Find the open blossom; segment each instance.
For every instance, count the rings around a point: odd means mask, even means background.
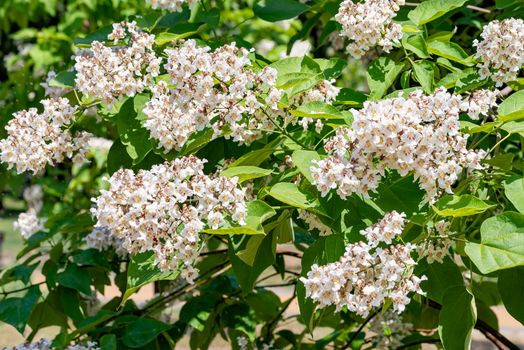
[[[481,34],[481,40],[474,40],[473,45],[477,47],[477,52],[475,57],[480,58],[483,62],[478,64],[480,76],[484,79],[489,78],[493,79],[497,87],[506,82],[516,80],[519,71],[524,63],[524,21],[521,19],[509,18],[501,21],[494,20],[485,25]]]
[[[482,150],[475,151],[466,149],[468,135],[460,133],[458,116],[464,104],[460,96],[447,93],[444,88],[438,88],[432,95],[423,95],[421,91],[412,92],[406,99],[402,97],[365,102],[362,110],[351,110],[354,117],[352,128],[343,127],[338,129],[335,136],[326,141],[325,149],[329,156],[323,160],[314,161],[311,169],[314,183],[324,197],[333,188],[343,199],[355,192],[368,197],[368,192],[376,189],[386,169],[394,169],[402,176],[413,173],[420,186],[426,193],[426,199],[431,202],[443,191],[451,193],[451,186],[455,183],[463,169],[482,169],[481,162],[486,153]]]
[[[420,278],[412,274],[416,263],[411,257],[411,253],[416,247],[409,243],[405,245],[400,244],[388,246],[384,248],[363,242],[347,244],[345,254],[336,262],[321,266],[313,264],[306,278],[299,279],[305,284],[306,296],[319,303],[321,307],[335,305],[338,311],[347,306],[348,310],[364,317],[368,315],[372,309],[379,307],[388,299],[392,300],[393,310],[401,313],[410,301],[408,294],[414,292],[421,294],[420,283],[425,277]],[[395,213],[389,213],[376,226],[388,228],[396,227],[399,214]],[[376,237],[382,242],[390,241],[386,234],[381,234]],[[366,237],[367,232],[363,230],[361,234]],[[402,221],[400,233],[404,227]]]
[[[103,42],[93,41],[90,49],[80,51],[75,57],[75,69],[77,73],[75,81],[77,89],[86,96],[99,99],[109,104],[114,103],[120,96],[132,96],[143,91],[145,87],[153,84],[153,78],[159,75],[161,58],[157,57],[153,51],[154,35],[150,35],[139,30],[134,22],[122,22],[113,24],[113,31],[108,36],[108,40],[113,40],[116,46],[106,47]],[[129,39],[129,43],[125,45],[117,45],[121,39]]]
[[[281,93],[275,86],[277,73],[275,69],[267,67],[256,73],[252,70],[247,50],[232,44],[226,45],[213,51],[208,47],[197,47],[195,40],[187,40],[177,47],[165,51],[168,57],[165,67],[170,77],[170,83],[160,82],[152,89],[153,95],[143,110],[147,117],[145,127],[150,131],[151,137],[157,140],[166,153],[173,149],[179,150],[193,133],[209,127],[213,129],[213,137],[223,135],[240,143],[249,144],[263,135],[260,129],[272,129],[273,125],[267,118],[263,109],[276,109]]]
[[[227,178],[215,175],[209,176],[203,173],[204,160],[191,156],[154,166],[149,170],[141,170],[136,173],[128,169],[122,169],[113,174],[109,181],[109,190],[101,191],[101,195],[92,201],[96,204],[92,209],[92,213],[98,221],[96,226],[108,228],[116,238],[121,240],[122,247],[130,254],[148,251],[154,251],[155,261],[161,270],[175,270],[182,266],[182,276],[191,283],[198,271],[192,266],[199,253],[199,233],[207,227],[215,228],[225,226],[226,220],[244,225],[247,211],[244,199],[244,191],[238,187],[237,178]]]
[[[186,2],[191,6],[194,2],[195,4],[196,0],[146,0],[147,3],[151,4],[152,8],[155,9],[159,9],[166,10],[172,12],[180,12],[183,10],[183,6]]]
[[[27,171],[31,171],[36,174],[45,168],[48,163],[52,165],[60,163],[66,158],[72,158],[74,163],[86,163],[87,143],[90,134],[83,132],[77,132],[74,137],[69,130],[63,128],[72,122],[76,108],[71,106],[67,97],[40,101],[44,107],[44,111],[40,114],[35,107],[15,113],[14,118],[9,121],[6,127],[8,137],[0,142],[0,161],[8,163],[9,168],[16,167],[18,174]]]
[[[413,330],[413,326],[411,323],[407,323],[402,320],[402,316],[389,309],[385,313],[380,312],[372,318],[369,324],[369,330],[375,334],[371,339],[375,349],[384,349],[393,350],[403,345],[401,340],[407,336],[410,335]]]
[[[404,0],[366,0],[362,2],[355,3],[351,0],[345,0],[340,5],[339,10],[335,18],[337,22],[341,24],[342,28],[341,36],[347,37],[350,42],[347,48],[348,53],[355,58],[359,58],[375,46],[381,46],[384,51],[389,52],[392,48],[394,43],[398,43],[402,36],[402,27],[392,21],[399,9],[399,6],[404,5]]]

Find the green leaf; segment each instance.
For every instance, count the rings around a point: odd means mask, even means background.
[[[274,209],[266,203],[260,200],[255,200],[247,203],[247,211],[246,224],[245,226],[229,227],[214,229],[206,229],[201,232],[212,234],[224,235],[228,234],[237,235],[243,234],[252,235],[261,235],[265,234],[262,224],[263,222],[276,214]]]
[[[117,344],[116,335],[114,334],[104,334],[100,339],[100,346],[101,350],[117,350]]]
[[[301,192],[296,184],[284,182],[282,183],[278,183],[272,187],[269,192],[269,195],[278,200],[284,203],[292,206],[297,208],[306,209],[317,212],[321,214],[324,214],[320,208],[320,204],[316,198],[312,195]]]
[[[75,264],[70,263],[65,270],[57,275],[57,280],[60,285],[76,290],[83,293],[87,295],[91,295],[91,290],[90,286],[91,282],[89,274],[86,270],[79,267]]]
[[[107,37],[112,31],[113,30],[112,26],[109,25],[101,28],[89,34],[82,38],[78,38],[74,40],[74,44],[77,46],[82,47],[89,47],[93,41],[95,41],[104,42],[108,40]]]
[[[353,90],[349,88],[341,88],[339,93],[336,99],[335,104],[341,104],[346,105],[352,107],[361,107],[367,98],[365,94],[361,92]]]
[[[508,97],[501,103],[499,105],[497,111],[499,115],[509,115],[519,111],[524,110],[524,90],[522,90],[514,93]]]
[[[257,324],[254,311],[250,309],[249,305],[242,303],[235,303],[225,307],[220,315],[223,326],[232,329],[243,332],[247,336],[250,341],[254,341],[256,336],[255,331]]]
[[[433,41],[428,44],[428,51],[433,54],[440,56],[467,66],[473,66],[474,62],[462,48],[461,46],[455,43],[451,42]]]
[[[434,211],[441,216],[447,216],[458,217],[476,215],[496,206],[496,205],[489,204],[478,198],[468,194],[459,196],[455,195],[446,195],[436,202],[433,206]]]
[[[237,252],[233,245],[233,240],[230,241],[229,252],[229,256],[233,270],[241,287],[244,292],[247,292],[252,290],[258,277],[264,271],[275,262],[276,240],[273,233],[270,233],[264,237],[258,246],[255,257],[254,257],[252,266],[246,263],[236,255]],[[242,239],[242,237],[238,237],[238,239]]]
[[[438,329],[440,338],[445,349],[462,349],[466,350],[471,348],[471,335],[477,319],[475,301],[473,295],[463,286],[455,286],[447,289],[444,295],[442,308],[439,315],[439,325]]]
[[[507,212],[490,218],[483,222],[480,229],[481,237],[481,243],[467,242],[465,248],[466,253],[472,261],[482,273],[487,274],[495,271],[514,267],[524,265],[524,215],[514,212]]]
[[[38,286],[32,286],[27,292],[24,297],[20,297],[4,299],[0,301],[0,321],[10,324],[17,329],[19,333],[23,334],[26,324],[32,311],[41,295],[40,290]]]
[[[137,348],[142,347],[146,345],[152,341],[161,333],[169,329],[171,326],[160,321],[153,319],[144,318],[140,318],[130,324],[125,328],[125,332],[122,341],[126,346],[133,348]]]
[[[512,177],[508,179],[504,182],[504,187],[505,195],[519,212],[524,213],[524,178],[517,176],[516,177]]]
[[[424,92],[429,93],[433,92],[434,86],[434,78],[435,72],[434,67],[432,63],[428,61],[419,61],[413,63],[413,67],[414,73],[416,80],[420,83],[423,88]]]
[[[422,273],[427,276],[427,280],[422,282],[422,289],[427,293],[427,297],[439,303],[443,303],[444,296],[448,288],[459,286],[465,286],[462,274],[458,266],[450,257],[446,256],[442,263],[427,264],[427,268]]]
[[[133,160],[129,155],[127,151],[125,146],[122,144],[120,139],[116,139],[113,143],[108,153],[107,160],[107,172],[111,175],[115,172],[121,168],[131,168]]]
[[[297,150],[293,152],[292,157],[293,163],[309,182],[312,183],[313,181],[311,173],[312,160],[320,160],[320,155],[315,151],[301,150]]]
[[[397,63],[393,60],[387,57],[380,57],[372,62],[369,67],[367,73],[367,79],[370,92],[370,99],[380,99],[394,82],[405,66],[405,63]]]
[[[271,22],[275,22],[296,17],[309,9],[309,6],[303,4],[298,1],[294,0],[265,0],[262,4],[258,4],[253,7],[253,11],[256,16],[264,20]]]
[[[127,299],[141,287],[152,282],[162,280],[175,280],[178,276],[180,272],[179,270],[162,272],[154,263],[155,257],[153,251],[148,251],[146,252],[137,254],[132,257],[127,269],[127,283],[126,290],[122,299],[121,304],[123,305]]]
[[[229,167],[221,172],[221,176],[229,177],[229,178],[237,176],[240,183],[241,182],[252,179],[263,177],[270,175],[272,171],[268,169],[264,169],[259,167],[253,166],[237,166],[233,167]]]
[[[138,117],[140,115],[137,113],[142,111],[144,105],[149,99],[147,95],[141,94],[143,95],[138,95],[133,98],[128,98],[125,103],[121,106],[120,110],[116,117],[118,130],[122,144],[126,146],[126,151],[133,160],[133,164],[136,164],[143,160],[146,155],[152,150],[152,145],[150,141],[150,136],[148,130],[143,127]]]
[[[49,83],[49,86],[53,87],[64,88],[73,88],[75,85],[76,72],[72,71],[65,71],[58,73],[56,77],[52,79]]]
[[[414,35],[407,35],[403,36],[402,40],[402,44],[406,50],[410,51],[414,53],[421,58],[428,58],[429,54],[426,42],[422,33],[418,33]]]
[[[524,307],[523,303],[524,297],[524,268],[513,268],[500,271],[498,279],[498,289],[506,310],[516,319],[522,324],[524,325]]]
[[[314,118],[319,119],[343,119],[344,115],[335,107],[320,101],[313,101],[300,106],[295,110],[290,110],[290,112],[293,116],[302,117]]]
[[[422,25],[426,23],[430,22],[442,16],[451,11],[464,5],[468,0],[428,0],[419,4],[415,9],[411,10],[408,14],[408,18],[412,21],[417,25]]]

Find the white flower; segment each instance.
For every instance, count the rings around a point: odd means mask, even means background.
[[[421,91],[415,91],[406,98],[401,97],[382,100],[365,102],[362,110],[351,110],[354,117],[352,128],[341,127],[337,130],[336,134],[326,142],[325,149],[329,156],[319,161],[313,161],[312,172],[313,182],[324,197],[333,188],[342,199],[356,192],[368,197],[369,192],[376,189],[386,169],[396,170],[402,177],[412,172],[421,187],[426,193],[426,200],[433,202],[442,191],[451,192],[451,187],[457,180],[463,169],[481,169],[481,161],[485,154],[483,150],[468,150],[466,146],[468,135],[460,134],[458,116],[462,109],[468,110],[470,104],[464,102],[460,96],[448,94],[444,88],[438,88],[432,95],[423,95]]]
[[[347,48],[348,53],[355,58],[359,58],[375,46],[381,46],[385,52],[389,52],[392,48],[402,37],[402,28],[399,24],[393,23],[392,19],[395,17],[400,5],[404,5],[404,0],[366,0],[363,2],[355,3],[351,0],[344,0],[340,5],[339,10],[335,18],[342,26],[342,31],[340,35],[348,38],[350,42]]]
[[[233,44],[223,46],[212,52],[209,47],[197,47],[195,40],[187,40],[177,47],[165,51],[168,57],[165,67],[170,77],[170,83],[160,81],[152,90],[153,96],[143,110],[146,116],[145,126],[150,132],[151,137],[157,140],[166,153],[173,149],[180,150],[192,134],[210,127],[213,131],[213,138],[222,135],[243,144],[249,144],[263,135],[261,129],[272,129],[273,125],[267,118],[264,111],[264,103],[274,110],[282,92],[275,87],[277,71],[270,67],[266,67],[256,74],[252,69],[248,51]],[[266,96],[265,101],[261,97]]]
[[[94,231],[85,239],[93,246],[103,250],[108,244],[100,241],[109,235],[123,250],[131,254],[153,250],[155,257],[155,262],[162,271],[175,270],[182,266],[181,276],[191,283],[199,271],[192,266],[198,256],[200,240],[198,235],[206,226],[216,228],[222,225],[226,219],[244,226],[247,209],[244,199],[244,191],[237,187],[237,179],[204,175],[203,170],[205,161],[191,156],[177,159],[171,162],[153,166],[151,170],[141,170],[137,173],[127,169],[118,170],[109,180],[109,189],[102,191],[99,197],[93,200],[95,204],[91,211],[97,220],[96,227],[107,229],[110,233]],[[223,193],[227,193],[232,200],[225,200]]]
[[[159,75],[161,58],[157,57],[153,51],[154,35],[150,35],[139,30],[134,22],[122,22],[113,24],[113,31],[107,38],[115,41],[115,46],[109,47],[98,41],[92,42],[90,49],[81,51],[75,56],[76,88],[86,96],[100,99],[109,104],[114,103],[120,96],[132,96],[143,91],[145,87],[153,84],[153,78]],[[129,38],[129,44],[125,46],[117,46],[118,40]]]
[[[44,225],[45,221],[44,219],[38,219],[37,213],[35,209],[29,209],[28,211],[23,213],[19,214],[17,221],[14,222],[13,226],[15,230],[18,230],[24,239],[27,239],[35,233],[44,229]]]
[[[8,137],[0,141],[0,160],[8,164],[9,168],[16,167],[18,174],[27,171],[31,171],[35,174],[43,170],[48,163],[52,165],[62,162],[66,157],[71,159],[75,162],[81,163],[86,161],[85,156],[88,150],[87,144],[90,134],[83,132],[79,132],[73,137],[70,131],[62,126],[67,126],[72,122],[76,108],[71,106],[67,97],[40,101],[44,107],[44,111],[40,115],[35,108],[14,113],[14,118],[9,121],[6,127]]]
[[[509,18],[501,21],[495,20],[488,23],[483,29],[481,36],[482,40],[474,40],[473,45],[477,47],[477,52],[475,57],[479,58],[484,62],[478,64],[480,77],[484,79],[489,78],[493,79],[497,87],[506,82],[516,80],[519,71],[524,63],[524,21],[521,19]]]
[[[321,266],[314,264],[306,276],[300,279],[304,284],[306,291],[306,296],[319,303],[321,307],[335,304],[337,311],[346,306],[349,311],[354,312],[363,317],[367,316],[371,310],[382,305],[387,298],[393,302],[393,311],[402,312],[410,300],[407,296],[410,292],[421,293],[420,283],[425,277],[419,278],[413,275],[413,270],[416,264],[411,257],[411,252],[416,248],[413,244],[400,245],[391,245],[386,248],[377,248],[378,242],[391,242],[391,231],[401,233],[404,226],[403,215],[393,212],[385,215],[383,219],[373,227],[361,231],[362,235],[367,237],[372,229],[382,229],[386,232],[379,232],[370,244],[362,242],[348,244],[344,255],[336,262]]]

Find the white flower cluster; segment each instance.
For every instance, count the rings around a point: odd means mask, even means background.
[[[393,211],[384,215],[383,219],[361,231],[361,233],[366,239],[370,247],[374,247],[379,246],[380,242],[384,242],[391,245],[394,238],[402,233],[404,226],[404,221],[406,216],[404,213],[400,213]]]
[[[318,230],[321,236],[325,236],[330,235],[333,233],[330,227],[321,222],[317,215],[314,214],[308,211],[303,209],[299,209],[298,212],[298,217],[304,221],[308,226],[309,230],[314,230],[314,229]]]
[[[469,169],[482,169],[481,162],[486,152],[482,150],[475,151],[466,149],[468,135],[460,133],[458,116],[464,105],[461,96],[449,94],[444,88],[438,88],[433,95],[423,95],[421,91],[412,92],[407,98],[400,97],[378,101],[367,101],[362,110],[351,110],[354,117],[352,128],[342,127],[337,130],[336,135],[326,142],[325,149],[329,156],[319,161],[314,161],[311,169],[314,183],[324,197],[331,189],[336,189],[341,198],[345,198],[353,193],[358,193],[368,197],[368,191],[376,189],[387,168],[396,170],[402,176],[413,173],[420,186],[426,193],[426,199],[432,203],[443,190],[451,194],[451,188],[464,168]]]
[[[37,215],[37,211],[31,208],[27,211],[23,213],[19,214],[18,219],[14,222],[13,226],[15,230],[19,231],[23,238],[27,239],[35,233],[39,231],[44,230],[44,226],[45,220],[43,219],[39,219]]]
[[[490,109],[498,105],[496,101],[499,91],[497,90],[477,90],[470,95],[464,99],[464,104],[462,108],[468,115],[471,119],[478,120],[480,115],[488,115]]]
[[[12,347],[4,347],[3,350],[52,350],[52,342],[42,337],[38,342],[32,343],[26,342],[16,346]],[[89,342],[76,344],[74,345],[70,345],[65,348],[67,350],[100,350],[96,342],[87,341]]]
[[[170,83],[162,82],[152,89],[153,95],[143,110],[147,117],[145,126],[150,132],[152,138],[157,139],[166,153],[173,149],[180,149],[192,133],[211,126],[215,137],[222,134],[227,138],[232,137],[235,141],[248,144],[261,136],[261,129],[271,129],[273,126],[267,118],[263,109],[267,105],[272,109],[276,109],[281,93],[275,86],[277,72],[274,68],[266,67],[256,74],[251,69],[247,49],[238,48],[233,44],[223,46],[212,52],[209,47],[197,47],[195,40],[186,40],[178,47],[166,50],[168,61],[165,67],[170,77]]]
[[[413,329],[413,324],[404,322],[403,323],[402,316],[389,309],[383,313],[379,312],[371,321],[369,325],[369,330],[376,334],[371,339],[375,349],[384,349],[393,350],[403,345],[402,344],[401,340],[407,336],[410,335]]]
[[[196,0],[147,0],[145,1],[151,5],[153,9],[159,9],[166,10],[172,12],[180,12],[183,10],[183,6],[186,2],[191,6],[194,2],[195,4]]]
[[[404,5],[404,0],[363,0],[365,2],[355,3],[351,0],[344,0],[340,5],[339,10],[335,17],[336,21],[342,25],[342,31],[340,35],[348,38],[350,42],[347,48],[348,53],[355,58],[359,58],[375,46],[381,46],[385,52],[389,52],[392,48],[394,43],[398,43],[402,36],[402,27],[392,21],[401,5]]]
[[[203,175],[204,161],[192,156],[153,166],[151,170],[141,170],[136,174],[128,169],[122,169],[113,174],[109,181],[109,190],[103,190],[98,198],[93,200],[95,204],[91,213],[98,219],[96,227],[107,227],[117,238],[122,240],[121,246],[130,254],[148,251],[154,251],[155,261],[161,270],[176,270],[182,264],[182,275],[191,284],[198,271],[192,266],[199,253],[199,233],[206,227],[217,228],[224,225],[227,219],[244,225],[247,212],[243,191],[237,187],[237,178]]]
[[[452,244],[452,240],[446,237],[450,234],[449,230],[450,222],[440,221],[435,223],[434,228],[430,228],[428,231],[430,235],[436,235],[440,236],[437,241],[433,239],[426,240],[426,242],[419,244],[417,248],[417,252],[420,258],[425,258],[428,263],[430,264],[434,262],[442,263],[447,255],[451,257],[449,250]]]
[[[334,81],[323,80],[317,84],[312,88],[294,96],[291,100],[291,104],[298,106],[311,102],[323,102],[329,104],[333,103],[336,99],[337,95],[339,94],[340,88],[333,85]],[[298,119],[295,117],[291,117],[293,118],[291,122],[294,125],[298,123],[303,127],[304,131],[306,131],[311,123],[315,121],[315,128],[318,134],[321,131],[324,124],[321,119],[316,119],[305,117]]]
[[[506,82],[516,80],[519,71],[524,63],[524,21],[521,19],[509,18],[501,21],[495,20],[488,23],[483,29],[481,35],[482,41],[475,39],[472,45],[477,47],[476,57],[481,59],[483,62],[478,64],[480,77],[484,79],[489,78],[493,79],[497,87]]]
[[[408,294],[414,292],[421,294],[420,283],[425,277],[420,278],[412,274],[416,263],[411,257],[411,253],[416,247],[408,243],[404,245],[398,244],[383,248],[362,242],[347,244],[345,254],[336,262],[321,266],[313,264],[306,278],[300,277],[306,289],[306,296],[319,303],[321,307],[335,304],[337,311],[346,306],[348,310],[362,316],[366,317],[372,309],[381,306],[387,298],[392,302],[394,310],[400,313],[410,301]],[[384,227],[397,232],[397,220],[403,216],[393,213],[384,217],[375,227]],[[360,233],[365,236],[370,234],[369,231],[364,230]],[[383,234],[376,236],[385,238],[389,235]],[[396,222],[389,222],[392,218]],[[400,231],[404,228],[402,224]]]
[[[49,96],[50,97],[55,98],[63,96],[69,92],[71,91],[71,89],[59,87],[50,86],[51,81],[57,77],[57,75],[55,71],[52,70],[48,72],[46,79],[43,83],[39,84],[44,88],[45,92],[45,96]]]
[[[52,99],[40,101],[44,107],[44,111],[40,115],[35,107],[12,114],[14,118],[10,120],[5,128],[8,135],[7,139],[0,140],[0,160],[8,164],[10,169],[15,166],[18,173],[22,173],[29,170],[36,174],[45,168],[46,164],[54,164],[62,162],[66,158],[72,158],[74,163],[85,163],[88,150],[87,143],[90,135],[85,132],[79,132],[73,137],[70,131],[63,128],[72,122],[76,108],[71,106],[67,98]]]
[[[45,219],[38,218],[38,213],[43,205],[43,192],[40,185],[32,185],[23,190],[23,194],[24,200],[27,202],[28,210],[20,214],[17,219],[13,224],[13,228],[21,233],[23,238],[27,239],[35,233],[44,229]]]
[[[114,41],[115,46],[107,47],[103,42],[93,41],[90,49],[80,51],[75,57],[75,69],[77,73],[75,81],[77,89],[86,96],[99,99],[109,104],[114,103],[120,96],[132,96],[143,91],[145,87],[153,84],[153,78],[159,75],[161,58],[157,57],[153,50],[154,36],[143,32],[138,29],[135,22],[122,22],[113,24],[113,31],[108,35],[108,39]],[[125,45],[116,45],[123,39],[128,39],[129,43]]]
[[[113,248],[118,256],[123,257],[127,255],[127,251],[123,247],[122,243],[123,243],[122,239],[114,235],[111,230],[106,227],[97,226],[83,239],[86,243],[88,247],[96,249],[100,251],[104,251],[110,249],[108,248]]]
[[[236,339],[239,350],[248,350],[251,348],[249,347],[250,343],[249,340],[244,336],[238,336]],[[273,348],[273,345],[264,343],[260,349],[261,350],[268,350]],[[259,349],[256,344],[253,344],[252,348],[253,350],[257,350]]]

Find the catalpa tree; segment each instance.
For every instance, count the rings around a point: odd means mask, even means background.
[[[28,341],[11,349],[169,349],[188,345],[191,349],[216,348],[225,342],[234,349],[418,349],[425,343],[448,349],[469,349],[474,328],[498,348],[519,349],[500,331],[493,307],[501,304],[517,320],[524,323],[524,191],[522,139],[524,135],[524,20],[524,3],[519,0],[428,0],[411,4],[400,0],[287,0],[237,1],[206,0],[64,1],[13,1],[0,4],[3,65],[0,93],[3,131],[0,143],[4,205],[23,198],[14,226],[24,244],[15,261],[0,274],[0,320],[16,329]],[[154,295],[141,292],[154,285]]]

